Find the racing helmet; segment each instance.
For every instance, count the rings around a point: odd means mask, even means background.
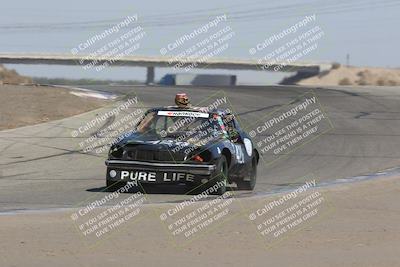
[[[176,105],[180,108],[187,108],[190,104],[189,98],[188,97],[186,93],[177,93],[175,97],[175,101]]]

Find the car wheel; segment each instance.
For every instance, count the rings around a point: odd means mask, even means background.
[[[124,182],[116,181],[106,180],[107,191],[109,192],[113,192],[121,188],[122,187],[123,187],[128,183]]]
[[[256,157],[253,157],[252,162],[252,169],[250,172],[249,176],[250,180],[248,181],[239,181],[237,182],[237,186],[239,190],[253,190],[255,186],[256,182],[257,174],[257,161]]]
[[[226,187],[228,175],[228,165],[226,157],[223,155],[222,155],[217,164],[217,166],[216,171],[214,176],[215,176],[213,185],[218,184],[216,183],[221,182],[223,183],[223,185],[218,187],[217,191],[214,193],[217,195],[223,195],[226,191]]]

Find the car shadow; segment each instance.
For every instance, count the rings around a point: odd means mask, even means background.
[[[172,195],[194,195],[202,193],[203,189],[196,189],[192,187],[183,185],[142,185],[138,188],[131,188],[123,193],[135,193],[139,191],[146,194],[151,194]],[[101,187],[86,189],[87,192],[93,192],[97,193],[101,192],[106,193],[115,192],[108,189],[106,186]],[[226,190],[229,191],[236,191],[236,187],[228,186],[227,185]]]

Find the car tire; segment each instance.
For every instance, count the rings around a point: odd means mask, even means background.
[[[253,190],[255,186],[256,182],[257,174],[257,161],[256,157],[253,157],[252,162],[252,169],[249,175],[250,180],[248,181],[239,181],[236,183],[239,190]]]
[[[213,192],[213,194],[218,195],[223,195],[226,191],[226,187],[228,175],[228,163],[226,158],[223,154],[220,159],[218,161],[216,171],[214,175],[214,181],[213,185],[217,184],[218,182],[222,182],[225,184],[222,186],[218,187],[217,191],[215,192]]]

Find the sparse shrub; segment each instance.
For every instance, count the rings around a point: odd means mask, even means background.
[[[385,80],[382,78],[381,78],[377,80],[377,85],[380,86],[384,86],[385,84]]]
[[[364,86],[369,85],[371,84],[369,83],[363,78],[358,81],[358,85]]]
[[[334,62],[332,65],[332,69],[336,69],[340,68],[341,64],[337,62]]]
[[[348,85],[352,85],[352,83],[349,78],[344,78],[339,81],[339,85],[344,86]]]

